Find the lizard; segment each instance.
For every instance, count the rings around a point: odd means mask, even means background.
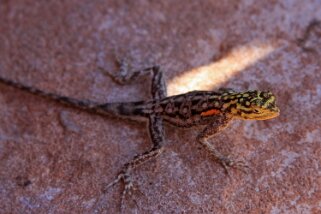
[[[135,188],[130,175],[133,170],[138,166],[160,155],[164,150],[163,144],[165,140],[164,128],[164,123],[183,128],[204,127],[202,131],[196,136],[196,141],[205,148],[214,159],[221,164],[227,173],[230,167],[242,170],[248,166],[242,161],[234,160],[229,156],[224,155],[215,148],[208,140],[223,130],[233,119],[252,120],[265,120],[275,118],[280,114],[280,110],[276,103],[276,98],[271,91],[250,90],[239,92],[229,89],[220,89],[216,91],[192,91],[187,93],[171,96],[167,96],[166,86],[163,74],[159,66],[153,66],[143,69],[130,72],[128,64],[121,62],[118,74],[112,74],[101,67],[97,67],[109,76],[116,82],[120,84],[126,84],[135,80],[140,76],[147,74],[151,74],[152,80],[151,89],[152,99],[145,101],[106,103],[100,103],[88,100],[82,100],[64,96],[54,93],[48,92],[10,80],[0,76],[0,83],[29,92],[33,94],[54,100],[73,107],[102,115],[142,119],[147,122],[152,145],[150,149],[143,153],[135,156],[130,161],[125,164],[113,181],[103,187],[104,192],[119,182],[124,182],[124,188],[121,195],[120,209],[123,209],[126,195],[131,193]]]

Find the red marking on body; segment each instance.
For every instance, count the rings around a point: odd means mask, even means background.
[[[201,113],[201,116],[209,116],[217,114],[221,113],[220,112],[220,111],[216,109],[212,109]]]

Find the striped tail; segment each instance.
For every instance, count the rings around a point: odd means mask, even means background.
[[[95,112],[106,115],[110,115],[122,117],[125,116],[129,117],[136,116],[146,116],[146,113],[143,112],[143,103],[145,102],[140,101],[139,102],[135,102],[117,103],[107,103],[99,105],[98,105],[93,108]]]
[[[116,103],[105,103],[103,104],[87,100],[81,100],[68,97],[55,94],[56,93],[45,92],[36,88],[30,87],[17,82],[0,77],[0,83],[28,92],[32,94],[56,101],[63,104],[73,107],[100,114],[114,116],[142,116],[142,108],[140,107],[143,102]]]

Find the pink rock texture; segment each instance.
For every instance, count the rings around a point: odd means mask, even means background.
[[[150,98],[148,77],[127,86],[119,86],[96,68],[101,66],[116,73],[115,56],[126,59],[134,69],[156,64],[161,66],[168,84],[168,93],[172,95],[193,90],[214,90],[224,86],[238,90],[258,89],[263,90],[270,89],[276,94],[282,114],[276,119],[265,121],[234,121],[229,128],[211,140],[220,150],[245,160],[251,168],[247,174],[232,170],[230,179],[220,165],[213,161],[196,142],[195,138],[199,130],[181,130],[166,126],[166,137],[165,152],[155,160],[149,162],[133,171],[133,178],[140,191],[126,198],[124,213],[321,213],[321,60],[321,4],[320,0],[266,1],[243,0],[239,1],[202,1],[180,0],[173,1],[123,0],[95,1],[83,0],[55,1],[12,0],[0,2],[0,75],[43,90],[81,99],[88,99],[100,102],[131,101]],[[101,190],[104,184],[113,180],[124,164],[151,146],[145,124],[109,118],[66,107],[56,103],[1,84],[0,95],[0,213],[118,213],[122,185],[118,184],[104,194]]]

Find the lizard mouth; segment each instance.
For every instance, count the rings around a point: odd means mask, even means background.
[[[251,113],[247,112],[245,113],[244,111],[241,115],[241,118],[247,120],[266,120],[274,118],[280,115],[280,109],[276,107],[272,108],[274,109],[267,109],[255,108]]]
[[[254,115],[253,114],[251,119],[260,120],[265,120],[274,118],[279,116],[280,112],[280,109],[276,107],[272,108],[274,109],[265,109],[255,110],[255,114]]]
[[[279,116],[280,112],[279,110],[277,111],[273,111],[265,112],[261,114],[257,115],[257,117],[253,119],[258,120],[265,120],[274,118]]]

